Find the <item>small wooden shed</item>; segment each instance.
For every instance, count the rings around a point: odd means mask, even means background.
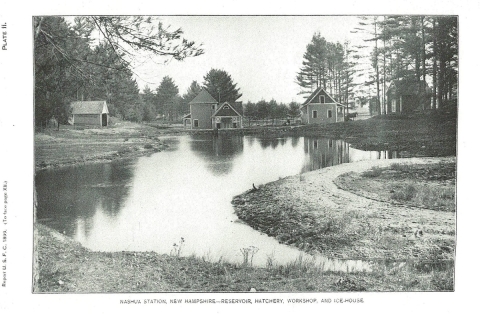
[[[108,126],[109,118],[109,114],[108,107],[106,101],[76,101],[71,103],[72,109],[72,121],[74,126],[89,126],[104,127]]]
[[[393,80],[390,85],[387,91],[387,113],[412,112],[426,109],[430,107],[430,102],[431,92],[425,81],[417,81],[410,79],[403,79],[401,80]]]

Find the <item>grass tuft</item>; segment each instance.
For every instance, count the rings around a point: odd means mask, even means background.
[[[370,170],[363,173],[362,172],[362,177],[369,178],[373,178],[378,177],[382,174],[383,170],[383,169],[377,166],[374,167],[370,169]]]
[[[417,189],[411,184],[404,186],[401,187],[392,194],[391,198],[397,201],[410,201],[416,197],[417,193]]]

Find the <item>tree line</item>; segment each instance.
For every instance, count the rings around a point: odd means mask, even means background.
[[[432,108],[437,109],[456,101],[458,85],[458,18],[453,16],[363,16],[359,18],[359,25],[352,32],[366,35],[365,43],[373,43],[373,48],[367,56],[370,62],[370,66],[368,70],[368,78],[365,82],[365,86],[373,86],[375,91],[375,98],[380,100],[377,104],[377,110],[385,112],[387,83],[393,80],[400,79],[409,80],[413,82],[431,82]],[[379,108],[382,103],[384,108]]]
[[[205,87],[218,102],[229,101],[234,103],[241,95],[240,90],[226,71],[219,69],[212,69],[204,76],[201,85],[194,80],[185,94],[179,95],[178,87],[172,78],[165,76],[157,88],[146,87],[141,91],[134,77],[138,77],[135,72],[136,65],[148,59],[163,58],[179,60],[204,54],[202,46],[184,38],[181,29],[172,30],[164,26],[158,18],[143,16],[81,16],[69,22],[58,16],[34,17],[33,29],[34,39],[35,110],[35,124],[40,126],[53,117],[62,124],[68,120],[71,100],[106,100],[113,115],[132,121],[149,121],[158,117],[172,121],[189,112],[188,103]],[[375,99],[378,112],[385,112],[386,92],[388,83],[396,79],[407,79],[417,82],[431,82],[432,108],[441,108],[456,100],[458,87],[458,18],[454,16],[360,16],[358,26],[351,32],[362,34],[363,43],[352,44],[327,41],[320,33],[315,33],[306,48],[296,82],[304,94],[309,94],[316,88],[321,86],[339,102],[344,103],[354,95]],[[297,116],[299,104],[277,104],[275,100],[268,101],[263,100],[256,103],[247,103],[244,108],[246,117],[253,120],[272,119]],[[364,83],[358,84],[363,75]]]
[[[178,87],[173,79],[169,76],[165,76],[157,88],[153,91],[147,86],[140,95],[145,105],[149,110],[150,115],[144,116],[143,120],[148,121],[153,120],[158,114],[163,120],[170,121],[178,121],[184,115],[190,112],[189,103],[199,94],[202,89],[206,89],[213,98],[218,102],[223,102],[227,101],[233,103],[242,96],[237,85],[226,71],[221,69],[212,69],[204,76],[204,80],[201,86],[197,81],[192,81],[186,92],[180,96]]]
[[[34,63],[35,85],[35,124],[40,127],[53,117],[60,123],[66,123],[70,113],[70,103],[75,100],[107,100],[111,114],[133,121],[151,120],[155,117],[159,106],[155,107],[149,102],[150,94],[140,95],[138,84],[134,77],[134,67],[145,58],[168,58],[179,60],[204,54],[201,46],[184,38],[181,29],[172,30],[168,27],[164,27],[160,21],[154,18],[143,16],[85,16],[75,18],[73,23],[69,23],[62,17],[54,16],[34,17]],[[167,108],[161,108],[167,112]]]
[[[294,119],[300,116],[300,104],[296,102],[292,101],[287,105],[283,103],[279,103],[273,99],[268,102],[264,100],[255,103],[249,101],[244,106],[244,110],[243,115],[247,120],[250,125],[252,120],[253,121],[263,120],[267,124],[269,120],[273,124],[277,120],[281,119],[284,120],[289,120],[292,124]]]
[[[354,96],[375,99],[378,112],[385,112],[387,86],[392,80],[403,79],[415,82],[431,82],[432,108],[439,108],[456,101],[458,85],[458,18],[454,16],[361,16],[357,26],[350,32],[358,34],[359,41],[354,45],[350,43],[329,42],[319,33],[315,33],[304,54],[302,64],[296,78],[296,83],[301,87],[301,94],[310,94],[316,87],[322,87],[339,102],[344,103]]]
[[[303,56],[302,66],[296,77],[296,82],[301,88],[301,94],[309,94],[319,87],[324,88],[337,102],[346,103],[349,97],[352,96],[353,88],[353,60],[351,57],[351,51],[348,47],[348,43],[329,42],[318,32],[313,35],[311,42],[307,45],[306,50]]]

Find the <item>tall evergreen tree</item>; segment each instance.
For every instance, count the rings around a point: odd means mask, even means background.
[[[157,17],[135,16],[85,16],[75,18],[73,25],[68,24],[62,17],[34,17],[35,96],[35,119],[37,126],[54,116],[60,122],[66,122],[69,115],[70,101],[77,100],[105,99],[110,102],[110,113],[133,117],[137,120],[139,109],[131,109],[139,107],[138,88],[137,84],[132,78],[135,65],[144,58],[152,58],[156,57],[181,60],[203,54],[203,49],[194,43],[183,38],[183,31],[179,29],[173,31],[163,25]],[[101,37],[93,42],[90,35],[94,29]]]
[[[175,110],[174,108],[178,107],[179,102],[177,98],[179,91],[178,86],[174,82],[172,78],[168,76],[164,76],[162,80],[156,91],[156,101],[157,113],[158,113],[169,119],[173,119],[173,113]]]
[[[83,82],[89,78],[88,74],[82,67],[82,63],[77,61],[85,57],[89,50],[88,41],[78,37],[62,17],[46,17],[42,19],[42,28],[35,33],[34,49],[35,79],[35,121],[38,127],[54,116],[59,123],[65,123],[68,119],[70,108],[68,103],[76,98],[77,87],[83,85]]]
[[[296,81],[298,85],[302,88],[302,93],[308,93],[320,86],[326,89],[327,76],[327,42],[324,37],[322,37],[320,33],[315,33],[311,41],[307,46],[306,51],[303,56],[304,59],[300,71],[297,76]]]
[[[143,105],[143,121],[150,121],[155,119],[156,117],[156,96],[150,88],[151,87],[147,86],[143,89],[142,97],[141,97]]]
[[[192,81],[191,85],[188,88],[185,94],[183,94],[181,102],[181,110],[183,114],[185,114],[189,112],[189,103],[201,92],[202,88],[197,82],[198,81]]]
[[[234,82],[230,75],[226,71],[218,69],[211,69],[204,77],[203,87],[209,92],[211,96],[215,98],[219,102],[234,102],[243,95],[239,92],[240,90]]]
[[[311,41],[307,46],[302,65],[296,79],[296,83],[302,88],[301,94],[309,94],[315,89],[319,87],[324,88],[337,102],[346,102],[348,99],[348,95],[352,93],[354,85],[353,78],[355,71],[355,66],[353,52],[348,46],[347,50],[341,43],[333,43],[326,41],[319,33],[315,33]]]

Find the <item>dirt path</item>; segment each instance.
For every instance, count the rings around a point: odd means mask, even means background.
[[[452,259],[454,250],[455,220],[455,213],[417,208],[410,206],[375,200],[339,188],[334,182],[337,177],[348,172],[364,172],[375,166],[386,167],[396,163],[433,163],[449,160],[453,158],[414,158],[408,159],[378,160],[349,163],[283,179],[267,184],[254,193],[248,192],[234,198],[233,202],[238,216],[256,229],[275,237],[281,242],[294,245],[307,251],[318,251],[332,257],[370,259],[416,259],[429,260]]]

